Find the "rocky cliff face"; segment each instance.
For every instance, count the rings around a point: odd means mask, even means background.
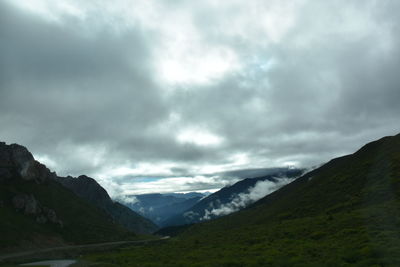
[[[50,179],[56,177],[56,173],[52,172],[44,165],[35,160],[31,153],[24,147],[20,145],[16,144],[7,145],[3,142],[0,142],[0,182],[5,181],[12,178],[15,174],[21,178],[26,181],[34,181],[39,184],[44,183]]]

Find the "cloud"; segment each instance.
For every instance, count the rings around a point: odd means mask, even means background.
[[[239,180],[236,178],[219,176],[217,175],[213,176],[209,175],[195,175],[197,176],[175,177],[160,177],[156,178],[150,177],[133,178],[128,176],[123,178],[120,182],[115,184],[122,192],[117,192],[116,196],[120,194],[133,195],[152,193],[158,192],[159,193],[185,192],[194,191],[215,191]],[[104,184],[106,188],[110,187],[112,186]]]
[[[248,189],[248,191],[244,193],[241,193],[234,197],[229,203],[225,204],[219,204],[213,202],[213,206],[205,210],[205,215],[200,220],[208,220],[212,218],[229,214],[240,210],[262,198],[271,193],[275,191],[281,187],[295,180],[291,178],[279,178],[276,182],[267,180],[257,182],[255,186]]]
[[[114,199],[114,200],[125,204],[129,204],[132,205],[139,202],[139,200],[134,196],[128,196],[119,194],[112,198]]]
[[[180,1],[119,0],[115,1],[51,1],[47,0],[25,1],[16,0],[0,2],[0,140],[24,144],[40,159],[61,175],[88,175],[94,177],[110,191],[122,181],[133,183],[124,189],[139,192],[133,186],[138,179],[153,186],[145,191],[207,189],[225,185],[225,179],[207,175],[242,169],[254,169],[293,165],[304,167],[320,164],[334,157],[353,152],[362,145],[379,137],[398,133],[400,122],[399,90],[400,78],[396,71],[400,68],[399,22],[400,3],[393,1],[344,1],[326,2],[315,0],[202,1],[198,2]],[[154,177],[168,180],[155,183]],[[191,187],[185,182],[194,179]],[[175,185],[167,188],[167,181]],[[199,186],[197,177],[203,177]]]

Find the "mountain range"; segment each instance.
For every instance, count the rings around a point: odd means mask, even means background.
[[[201,221],[213,219],[239,210],[270,193],[301,175],[304,171],[303,169],[287,168],[272,168],[268,169],[261,169],[230,172],[235,175],[256,174],[264,174],[264,176],[253,178],[246,178],[213,193],[200,193],[196,192],[184,193],[170,193],[160,194],[160,193],[136,195],[128,195],[124,197],[130,201],[123,204],[150,220],[151,220],[161,227],[166,227],[183,225],[197,223]]]
[[[217,195],[207,197],[198,202],[195,206],[210,197],[214,202],[217,196],[220,201],[227,199],[221,206],[231,208],[236,199],[246,200],[245,196],[252,195],[260,185],[265,189],[283,179],[287,179],[280,188],[269,187],[272,192],[254,202],[249,202],[239,210],[209,219],[181,228],[176,237],[147,245],[126,247],[108,252],[90,253],[82,257],[85,263],[103,266],[389,266],[400,266],[400,135],[388,136],[368,144],[352,154],[333,159],[320,167],[297,177],[304,170],[289,170],[281,176],[269,176],[244,180],[228,188],[221,189]],[[75,193],[59,182],[74,179],[71,186],[82,185],[97,187],[90,178],[84,176],[76,178],[60,178],[34,159],[23,146],[0,143],[0,244],[0,249],[15,247],[39,246],[72,243],[86,243],[138,237],[117,222],[102,208],[87,200],[96,199],[97,192],[90,197],[80,197],[78,188]],[[210,211],[209,203],[203,207]],[[100,199],[106,195],[100,194]]]

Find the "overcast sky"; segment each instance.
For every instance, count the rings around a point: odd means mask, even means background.
[[[0,0],[0,139],[8,143],[18,143],[28,147],[35,157],[60,175],[88,175],[97,179],[113,195],[131,193],[185,191],[215,189],[233,181],[231,176],[220,174],[232,170],[292,166],[307,167],[320,164],[334,157],[353,152],[368,141],[400,132],[400,0],[338,0],[332,1],[310,0],[212,0],[194,1],[172,0],[84,0]]]

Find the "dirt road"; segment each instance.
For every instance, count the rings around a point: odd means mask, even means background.
[[[0,255],[0,262],[6,260],[13,259],[17,259],[19,258],[37,254],[41,254],[49,252],[64,251],[80,249],[95,248],[99,248],[114,247],[122,245],[137,244],[144,244],[148,243],[157,242],[168,239],[170,237],[161,237],[163,238],[155,239],[144,240],[126,241],[109,242],[83,245],[77,245],[65,246],[49,248],[34,250]]]

